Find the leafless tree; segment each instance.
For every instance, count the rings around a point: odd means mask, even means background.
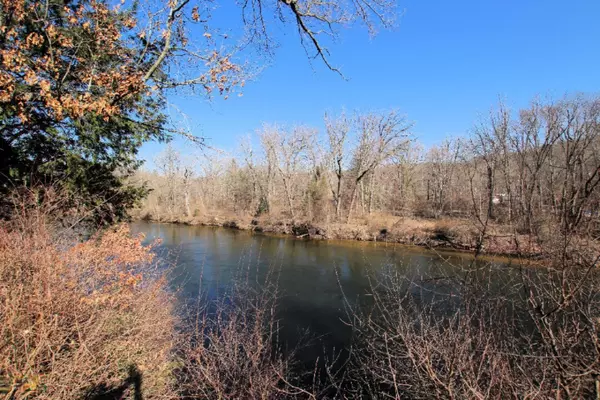
[[[261,133],[261,141],[266,153],[273,159],[284,189],[288,211],[292,219],[296,219],[296,191],[295,180],[298,174],[306,163],[307,159],[307,151],[312,140],[315,136],[316,132],[312,129],[305,127],[295,127],[290,130],[286,130],[276,127],[270,127],[266,126]]]
[[[412,141],[407,144],[405,151],[402,151],[395,155],[392,160],[394,167],[394,177],[393,182],[395,187],[391,190],[393,191],[387,196],[394,201],[389,207],[396,214],[399,210],[408,211],[412,211],[410,202],[416,197],[416,185],[419,179],[419,168],[423,161],[423,148],[417,143]]]
[[[454,182],[457,164],[460,159],[460,153],[462,149],[462,144],[460,140],[454,139],[446,139],[440,145],[434,146],[428,151],[426,158],[429,169],[429,173],[426,181],[427,185],[427,200],[431,202],[434,215],[437,219],[450,206],[449,201],[449,192]]]
[[[241,150],[245,165],[248,169],[252,178],[253,184],[256,189],[258,204],[256,207],[257,214],[268,212],[271,207],[271,198],[273,182],[276,170],[275,161],[272,156],[268,151],[263,155],[262,159],[257,159],[256,153],[252,145],[250,136],[241,142]]]
[[[355,121],[358,132],[358,143],[354,150],[351,165],[353,180],[352,192],[347,216],[347,220],[350,219],[356,198],[357,191],[364,178],[369,174],[373,174],[376,169],[389,160],[406,146],[408,142],[408,138],[412,124],[394,110],[389,112],[373,113],[358,115]]]
[[[339,117],[335,118],[325,115],[325,120],[328,148],[327,160],[330,172],[335,178],[330,180],[330,185],[335,207],[335,217],[338,221],[341,216],[341,211],[343,191],[343,180],[349,164],[349,151],[347,148],[351,127],[351,122],[343,112]]]
[[[180,156],[171,143],[169,143],[163,152],[157,156],[155,162],[159,170],[166,179],[166,192],[164,200],[169,214],[173,215],[177,202],[177,182],[180,169]]]

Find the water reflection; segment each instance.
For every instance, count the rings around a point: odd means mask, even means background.
[[[277,270],[278,285],[282,294],[279,303],[279,313],[281,320],[281,338],[291,344],[307,329],[320,340],[319,345],[300,353],[301,360],[308,362],[314,360],[322,347],[340,349],[348,345],[351,333],[342,320],[346,317],[344,294],[349,301],[354,301],[369,291],[368,273],[378,274],[390,271],[401,273],[408,279],[421,282],[410,289],[418,296],[422,295],[424,289],[447,293],[453,289],[439,284],[439,280],[431,279],[453,274],[461,267],[472,263],[472,257],[455,253],[442,254],[424,249],[391,244],[319,241],[306,241],[288,237],[275,237],[230,229],[140,222],[131,224],[133,233],[144,233],[149,241],[158,238],[163,242],[157,249],[162,258],[173,265],[171,283],[178,292],[182,302],[194,299],[201,291],[210,297],[214,297],[228,287],[237,276],[255,283],[263,283],[270,271]],[[498,274],[504,274],[501,263],[496,263],[500,269]]]

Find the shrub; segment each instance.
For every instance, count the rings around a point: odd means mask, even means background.
[[[344,385],[346,398],[427,398],[450,399],[496,399],[513,398],[536,399],[561,398],[596,398],[600,395],[598,341],[600,306],[598,295],[599,275],[580,268],[561,271],[495,271],[492,265],[445,276],[411,282],[406,277],[394,272],[387,273],[373,283],[371,290],[372,307],[366,312],[349,312],[355,336],[352,354],[352,364]],[[568,293],[569,299],[561,298],[561,293]]]
[[[126,226],[120,225],[93,236],[88,241],[77,243],[58,234],[45,218],[47,211],[34,207],[10,222],[0,225],[0,369],[1,384],[10,398],[71,399],[111,393],[116,397],[134,394],[149,399],[171,397],[172,381],[171,370],[175,320],[172,313],[171,296],[165,288],[165,282],[153,266],[153,256],[148,247],[142,245],[142,237],[131,237]]]
[[[179,372],[181,392],[184,398],[203,399],[269,399],[283,397],[284,392],[285,378],[289,372],[288,361],[276,347],[276,326],[274,297],[266,296],[267,290],[261,290],[263,296],[248,292],[249,288],[240,286],[235,288],[231,294],[212,303],[204,303],[205,308],[199,311],[188,328],[187,342],[181,349],[182,368]]]

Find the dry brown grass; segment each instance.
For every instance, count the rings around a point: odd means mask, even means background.
[[[126,226],[117,226],[76,245],[69,239],[62,238],[47,220],[49,210],[28,205],[13,221],[0,225],[0,379],[7,398],[73,399],[111,392],[115,397],[141,395],[146,399],[169,398],[172,392],[171,355],[174,339],[175,320],[173,316],[171,296],[165,288],[165,283],[153,268],[153,258],[149,248],[141,245],[142,237],[131,237]]]

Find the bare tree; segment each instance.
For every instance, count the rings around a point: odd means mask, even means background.
[[[373,113],[358,115],[355,121],[358,131],[358,143],[354,150],[351,166],[352,175],[354,180],[347,217],[348,222],[350,219],[356,198],[357,190],[363,179],[369,174],[373,174],[376,168],[388,161],[400,151],[406,147],[412,124],[394,110],[389,112]]]
[[[433,209],[434,216],[437,218],[448,208],[449,190],[452,186],[462,147],[461,141],[457,139],[446,139],[441,145],[433,146],[428,152],[426,158],[429,169],[427,181],[427,200],[431,202]]]
[[[279,16],[284,22],[289,13],[299,32],[301,43],[312,58],[320,58],[329,69],[341,73],[329,60],[329,52],[323,42],[323,38],[334,38],[338,36],[337,27],[346,26],[355,22],[359,22],[366,26],[371,34],[375,34],[377,26],[387,28],[393,25],[396,13],[396,2],[389,0],[353,0],[349,2],[341,2],[334,0],[278,0],[273,2],[261,0],[244,0],[242,4],[246,26],[250,34],[251,39],[260,43],[267,52],[271,52],[272,40],[269,30],[269,22],[266,16],[270,14]]]
[[[402,151],[393,157],[392,161],[395,167],[394,176],[394,181],[395,187],[388,196],[392,202],[390,208],[394,213],[398,211],[398,207],[402,210],[406,209],[409,205],[409,201],[415,197],[416,184],[420,177],[418,168],[422,162],[423,152],[422,147],[417,143],[410,141],[407,145],[405,151]]]
[[[351,122],[343,112],[338,118],[330,118],[326,113],[325,120],[328,148],[327,163],[331,172],[335,179],[329,181],[335,207],[335,216],[336,220],[340,220],[343,189],[343,178],[349,163],[349,152],[347,148],[348,141],[351,128]]]
[[[249,137],[241,142],[241,150],[245,165],[248,169],[252,180],[258,203],[256,207],[256,215],[271,211],[271,198],[273,182],[276,170],[275,161],[270,153],[267,150],[261,159],[257,159],[255,152],[253,148]]]
[[[163,152],[156,157],[155,162],[157,167],[166,179],[166,191],[165,198],[163,199],[166,204],[167,209],[170,215],[173,216],[177,205],[177,182],[180,169],[181,160],[179,152],[176,151],[171,143],[169,143]]]
[[[292,219],[296,219],[296,206],[295,208],[296,192],[295,179],[305,163],[307,159],[307,151],[311,141],[316,135],[316,130],[305,127],[295,127],[290,130],[286,130],[273,126],[266,126],[261,133],[261,140],[266,153],[273,159],[284,189],[288,211]]]
[[[136,33],[142,44],[138,62],[143,67],[144,81],[165,89],[179,87],[200,88],[209,94],[215,90],[226,95],[237,86],[244,85],[248,65],[238,64],[233,61],[236,55],[249,44],[255,44],[269,56],[275,43],[270,31],[272,24],[290,22],[296,26],[302,44],[307,52],[315,52],[313,58],[320,58],[329,69],[339,72],[329,61],[329,54],[322,39],[338,37],[338,28],[358,21],[367,26],[369,33],[374,34],[378,25],[387,28],[392,26],[396,12],[396,2],[389,0],[354,0],[349,2],[304,0],[247,0],[240,2],[245,32],[249,33],[239,45],[227,44],[227,35],[222,35],[211,23],[211,4],[200,5],[189,0],[174,0],[166,3],[149,1],[137,3],[131,12],[140,14]]]
[[[184,204],[187,218],[191,218],[193,215],[190,204],[191,198],[191,182],[194,174],[193,169],[188,166],[184,166],[183,169],[183,175],[182,173],[183,183],[182,181],[183,186]]]
[[[554,174],[562,181],[562,188],[554,194],[558,199],[561,224],[564,230],[569,231],[580,224],[581,220],[594,216],[595,210],[598,204],[598,198],[596,191],[600,183],[600,100],[575,99],[571,101],[566,101],[547,107],[544,114],[547,120],[546,124],[551,137],[556,137],[558,155],[554,160],[563,164],[557,168],[560,172]]]

